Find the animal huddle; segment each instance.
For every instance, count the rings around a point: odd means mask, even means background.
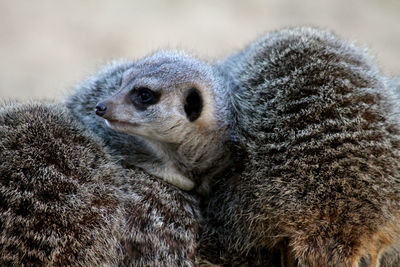
[[[113,63],[80,85],[63,103],[32,102],[28,104],[8,101],[0,105],[0,265],[147,266],[398,266],[400,262],[400,129],[399,111],[400,81],[381,74],[364,51],[328,32],[310,28],[294,28],[269,33],[238,53],[219,62],[210,64],[179,52],[159,52],[138,61]]]

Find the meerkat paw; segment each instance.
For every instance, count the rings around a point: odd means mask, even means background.
[[[147,168],[146,169],[149,173],[160,178],[169,183],[183,190],[188,191],[192,190],[195,186],[195,183],[190,179],[182,174],[172,166],[166,166],[163,168],[155,168],[151,169]]]

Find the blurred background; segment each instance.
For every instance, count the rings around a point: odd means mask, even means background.
[[[400,0],[339,0],[325,1],[305,0],[299,1],[291,0],[222,0],[218,1],[150,0],[144,1],[134,0],[73,0],[65,1],[43,0],[0,0],[0,99],[9,98],[27,99],[38,98],[51,98],[59,99],[74,86],[108,61],[121,58],[136,59],[162,48],[182,49],[208,60],[218,59],[238,50],[259,36],[266,32],[287,26],[304,25],[313,25],[333,30],[342,37],[368,47],[385,74],[390,75],[400,75]]]

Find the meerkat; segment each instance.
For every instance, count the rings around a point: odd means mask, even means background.
[[[218,84],[227,82],[221,73],[215,73],[211,66],[181,52],[162,51],[135,62],[115,62],[105,67],[85,82],[77,86],[77,88],[65,101],[72,114],[89,128],[93,134],[101,138],[112,152],[121,159],[122,166],[129,169],[133,166],[137,166],[152,174],[156,169],[168,172],[167,180],[164,175],[157,176],[185,190],[191,189],[196,182],[196,190],[202,193],[206,192],[207,184],[213,174],[224,168],[229,162],[230,151],[226,142],[230,142],[228,126],[230,119],[227,110],[229,101],[225,99],[228,95],[221,94],[220,89],[204,87],[209,86],[217,87]],[[254,266],[265,262],[270,258],[269,253],[247,253],[246,255],[226,254],[222,255],[223,248],[219,248],[213,237],[209,236],[206,241],[202,241],[197,257],[199,266],[207,266],[215,262],[216,258],[222,258],[217,262],[231,265]],[[134,120],[134,124],[142,124],[140,129],[130,121],[122,129],[120,125],[112,126],[112,121]],[[144,94],[148,94],[146,103],[142,104],[147,108],[137,109],[138,102],[144,100]],[[170,164],[169,169],[165,168],[166,163]],[[230,88],[221,84],[220,88]],[[97,103],[97,113],[93,112]],[[107,126],[104,119],[109,123],[111,127]],[[176,177],[176,169],[180,170]],[[220,92],[214,95],[214,90]]]
[[[183,54],[172,52],[160,52],[134,63],[122,73],[119,86],[112,95],[97,103],[96,114],[103,118],[111,129],[143,138],[162,164],[148,171],[185,190],[190,190],[211,182],[211,188],[203,204],[206,221],[202,239],[222,250],[215,254],[244,256],[248,254],[279,251],[284,265],[323,266],[357,266],[363,258],[368,258],[372,266],[377,265],[381,255],[394,247],[400,236],[399,215],[400,208],[399,127],[393,90],[363,50],[327,32],[311,28],[297,28],[278,31],[265,36],[237,54],[217,64],[209,64]],[[230,141],[234,147],[226,149]],[[234,165],[227,164],[233,159]]]
[[[206,190],[207,181],[229,164],[228,150],[223,141],[228,139],[228,123],[226,102],[223,94],[213,95],[216,88],[221,88],[224,80],[213,74],[214,68],[181,52],[163,51],[136,62],[113,64],[79,87],[65,102],[78,119],[82,120],[93,132],[101,137],[114,153],[122,157],[123,167],[137,166],[158,177],[188,192],[193,189]],[[106,123],[93,113],[93,103],[97,103],[96,114],[104,119]]]
[[[199,224],[201,220],[197,199],[175,187],[137,168],[123,169],[110,155],[100,139],[94,136],[70,114],[70,110],[57,103],[35,102],[28,104],[9,102],[0,105],[0,265],[21,266],[51,266],[55,265],[78,266],[194,266],[195,262]]]
[[[211,231],[216,232],[221,243],[239,252],[259,247],[281,248],[283,259],[287,265],[316,266],[357,266],[362,257],[369,257],[371,266],[377,266],[381,254],[398,242],[400,230],[400,156],[399,151],[400,140],[396,98],[393,91],[365,51],[327,32],[311,28],[284,29],[267,35],[236,54],[217,65],[232,81],[232,105],[236,115],[233,125],[235,136],[243,147],[247,157],[242,172],[223,178],[212,188],[205,217],[215,226]]]

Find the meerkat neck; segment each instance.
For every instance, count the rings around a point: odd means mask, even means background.
[[[206,190],[208,181],[219,171],[227,165],[229,161],[229,151],[224,144],[227,139],[226,132],[226,128],[222,128],[211,132],[194,133],[190,130],[182,134],[181,138],[173,143],[167,143],[153,140],[149,140],[149,142],[157,153],[157,157],[161,159],[164,164],[150,168],[151,173],[180,188],[187,191],[196,187],[197,191],[201,192]]]

